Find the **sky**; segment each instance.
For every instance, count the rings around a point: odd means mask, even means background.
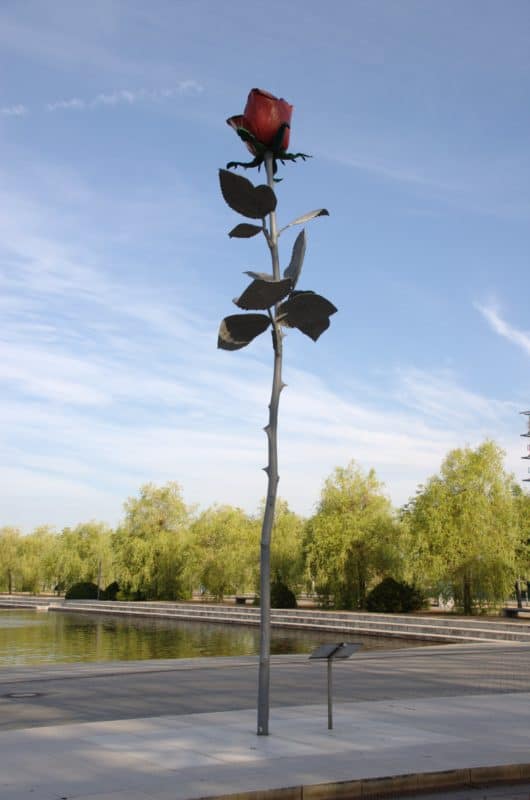
[[[266,425],[272,373],[272,351],[268,334],[236,353],[216,350],[218,326],[248,282],[244,270],[270,270],[264,239],[231,240],[226,233],[243,219],[226,206],[219,192],[218,170],[231,160],[246,160],[246,150],[224,120],[243,111],[249,89],[260,86],[294,105],[290,146],[314,157],[282,168],[277,190],[279,226],[312,209],[326,207],[331,215],[307,223],[308,244],[300,287],[321,292],[340,309],[317,344],[295,330],[286,335],[280,418],[280,494],[299,514],[313,513],[325,478],[353,459],[364,469],[374,468],[397,507],[437,470],[448,450],[492,438],[506,450],[506,468],[525,478],[523,410],[530,409],[530,327],[528,307],[530,236],[530,6],[526,0],[400,0],[295,0],[263,4],[246,0],[96,0],[0,1],[0,525],[18,525],[26,532],[43,523],[60,528],[93,519],[118,524],[124,501],[146,483],[178,482],[188,504],[230,503],[255,513],[266,491]],[[297,227],[280,238],[281,266],[287,266]],[[261,184],[264,172],[249,171],[245,176]]]

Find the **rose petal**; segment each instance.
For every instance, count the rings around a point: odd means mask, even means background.
[[[279,99],[266,91],[254,88],[249,94],[243,116],[243,126],[253,133],[257,140],[267,146],[272,145],[280,127],[284,123],[290,126],[293,107],[283,99]],[[280,149],[287,149],[289,142],[290,127],[285,129]]]
[[[236,115],[227,119],[225,122],[237,132],[237,128],[244,127],[243,115]]]

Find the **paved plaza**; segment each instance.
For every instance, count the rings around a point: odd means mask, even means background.
[[[456,781],[530,778],[530,647],[516,644],[476,644],[361,654],[334,668],[334,731],[327,731],[325,666],[296,655],[273,658],[271,736],[255,736],[256,658],[92,664],[1,670],[0,677],[0,799],[5,800],[179,800],[275,789],[291,789],[274,797],[291,798],[375,797],[373,779],[391,779],[379,786],[398,793],[402,787],[429,790],[442,770]]]

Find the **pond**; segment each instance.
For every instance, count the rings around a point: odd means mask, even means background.
[[[226,656],[256,655],[259,651],[259,631],[257,627],[222,624],[88,614],[10,610],[0,610],[0,667],[58,663]],[[397,638],[371,637],[319,631],[312,632],[273,628],[271,636],[271,654],[310,653],[319,643],[339,641],[342,637],[363,643],[363,649],[393,649],[433,644]]]

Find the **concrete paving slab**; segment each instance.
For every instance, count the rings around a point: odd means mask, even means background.
[[[30,674],[14,669],[0,669],[0,730],[56,725],[102,720],[137,719],[172,715],[186,717],[191,714],[233,710],[236,702],[238,708],[254,709],[256,701],[256,660],[219,659],[198,659],[199,664],[162,661],[108,664],[103,675],[100,665],[69,665],[68,672],[47,666]],[[334,692],[337,703],[414,699],[446,696],[450,698],[492,693],[530,691],[529,647],[500,645],[492,647],[481,644],[432,648],[395,651],[374,655],[362,654],[334,669]],[[274,657],[271,663],[271,697],[275,709],[324,701],[326,696],[326,670],[306,658]],[[1,696],[20,691],[39,693],[34,700],[16,700]]]
[[[530,762],[530,729],[519,724],[517,737],[513,735],[514,712],[519,723],[521,711],[530,706],[530,692],[452,699],[449,704],[446,697],[341,704],[334,711],[335,730],[327,731],[327,707],[307,706],[272,709],[270,737],[255,736],[255,711],[247,710],[29,728],[0,733],[0,797],[4,800],[105,800],[147,800],[181,800],[247,791],[402,775],[423,772]]]

